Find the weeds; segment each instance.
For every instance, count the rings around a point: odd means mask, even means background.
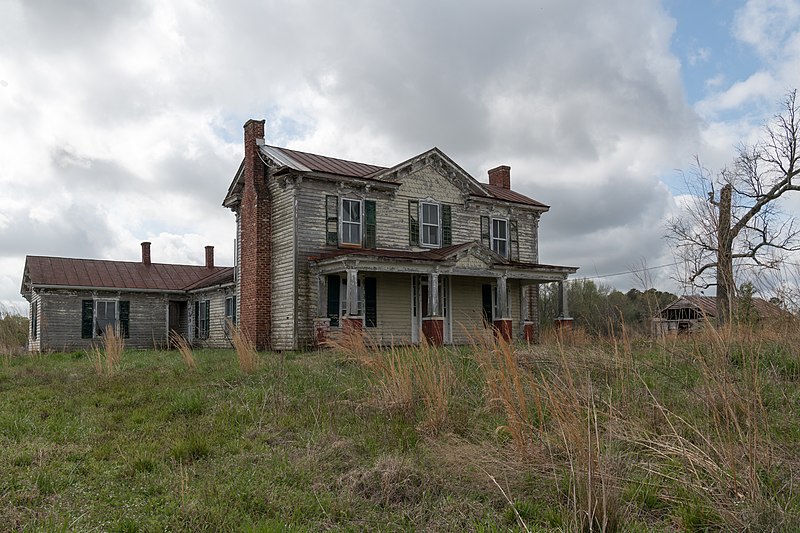
[[[253,343],[249,338],[246,333],[234,324],[230,322],[227,323],[231,336],[231,341],[234,347],[237,357],[238,364],[241,371],[246,374],[252,374],[259,368],[259,360],[258,353]]]
[[[169,337],[172,344],[179,352],[186,367],[191,370],[196,370],[197,366],[196,362],[194,358],[192,349],[186,338],[178,332],[172,331]]]
[[[101,344],[102,348],[98,345],[94,345],[92,349],[93,361],[95,372],[99,375],[111,377],[118,371],[124,349],[124,339],[113,326],[109,325],[104,331]]]

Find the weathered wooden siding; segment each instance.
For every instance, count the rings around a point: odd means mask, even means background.
[[[189,310],[190,322],[189,332],[191,341],[194,346],[210,348],[230,348],[231,346],[229,335],[225,326],[225,301],[227,297],[233,296],[235,292],[232,286],[224,288],[216,288],[201,292],[193,293],[188,305]],[[194,334],[196,317],[194,315],[195,302],[200,301],[209,301],[209,334],[207,339],[195,338]]]
[[[377,327],[364,328],[369,336],[381,345],[404,344],[411,342],[412,325],[411,308],[411,288],[412,276],[408,274],[366,273],[364,274],[376,278],[377,310]]]
[[[81,339],[81,321],[82,301],[94,299],[110,299],[130,302],[129,331],[130,336],[125,341],[126,346],[132,348],[149,348],[166,346],[168,325],[167,321],[168,295],[156,293],[139,293],[61,290],[40,291],[40,349],[44,351],[51,350],[60,351],[89,348],[101,339]]]
[[[40,297],[37,291],[32,291],[31,300],[29,307],[29,314],[30,318],[29,322],[28,341],[28,350],[31,351],[36,352],[40,351],[41,343],[41,305],[42,305]],[[33,337],[33,308],[35,303],[37,306],[36,316],[37,322],[37,335],[35,339]]]
[[[451,206],[453,244],[480,240],[480,216],[501,217],[517,221],[519,236],[519,257],[521,262],[538,262],[538,218],[530,208],[505,205],[488,205],[482,202],[467,202],[467,198],[460,189],[430,166],[424,166],[404,176],[394,198],[384,193],[341,187],[337,183],[315,180],[304,180],[295,186],[290,180],[283,194],[288,196],[290,190],[296,194],[297,224],[297,250],[295,270],[297,274],[296,301],[298,337],[295,348],[309,348],[313,340],[313,319],[317,315],[318,297],[318,284],[316,274],[310,269],[309,258],[339,249],[326,243],[325,195],[333,195],[339,198],[368,199],[376,202],[376,248],[412,249],[409,243],[408,201],[428,199]],[[410,329],[410,287],[403,300],[409,307],[408,326]],[[478,324],[480,324],[480,283],[477,289]],[[459,329],[454,320],[453,326],[454,340]],[[397,335],[406,327],[404,323],[396,328]],[[383,336],[393,334],[388,330],[375,333]],[[283,224],[295,223],[288,216]],[[379,281],[379,306],[382,301]],[[280,336],[285,337],[289,332],[282,332]],[[518,305],[519,294],[515,297]],[[278,299],[275,291],[274,301]]]
[[[295,189],[290,186],[283,187],[274,181],[270,182],[270,192],[272,199],[272,324],[272,347],[277,350],[291,350],[296,348],[295,333],[296,312],[295,303],[295,267],[296,259],[295,234]]]

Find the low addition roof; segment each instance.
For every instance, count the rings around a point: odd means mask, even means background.
[[[27,256],[23,279],[22,293],[27,294],[32,287],[113,289],[180,292],[233,282],[233,267],[212,267],[158,263],[145,264],[138,262],[35,256]]]

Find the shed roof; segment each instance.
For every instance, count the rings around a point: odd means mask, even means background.
[[[711,317],[716,317],[716,297],[692,295],[685,295],[680,297],[662,310],[661,314],[670,309],[693,308],[697,309],[706,316]],[[761,298],[752,298],[752,305],[757,314],[762,318],[780,318],[787,317],[788,313],[775,304]]]
[[[146,264],[136,262],[38,256],[26,256],[25,281],[34,286],[73,287],[88,287],[95,288],[176,291],[203,288],[224,283],[233,280],[233,267],[212,267],[158,263]]]

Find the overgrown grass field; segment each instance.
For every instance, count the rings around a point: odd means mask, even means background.
[[[424,347],[372,351],[355,337],[328,351],[299,354],[262,353],[243,362],[242,350],[127,351],[104,358],[102,352],[12,356],[0,362],[0,529],[15,531],[275,531],[290,530],[609,531],[800,530],[800,499],[797,488],[800,447],[800,333],[791,329],[777,332],[727,331],[657,342],[646,339],[589,340],[577,332],[569,339],[551,338],[536,346],[510,346],[480,335],[469,348],[439,349]]]

